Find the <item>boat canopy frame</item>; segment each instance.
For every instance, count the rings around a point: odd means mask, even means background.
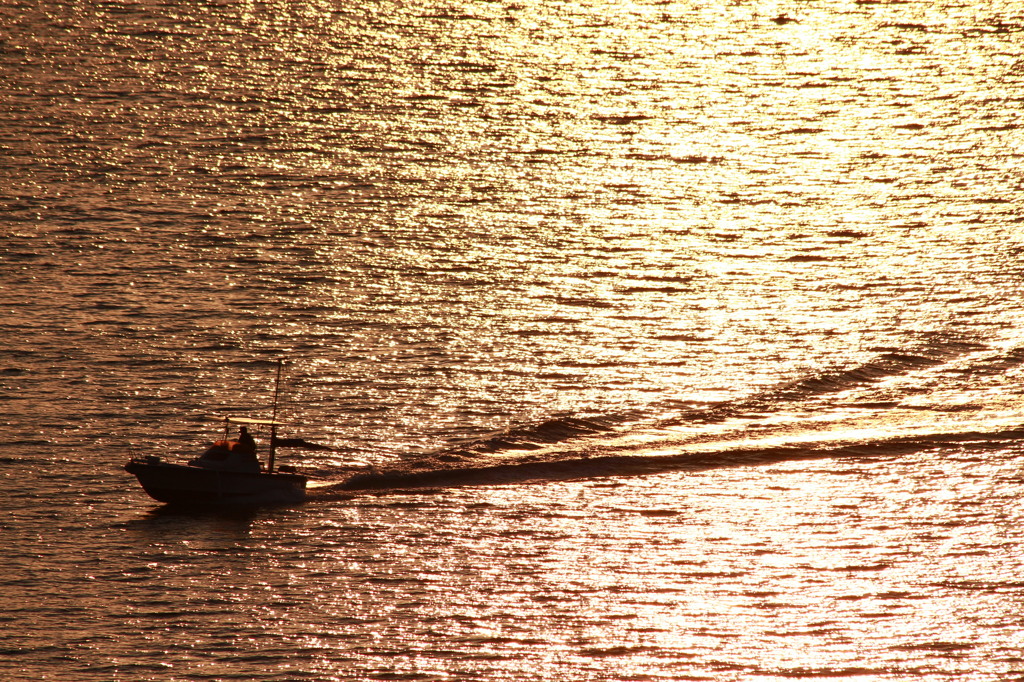
[[[209,415],[208,419],[215,421],[222,421],[224,424],[225,435],[223,440],[229,440],[230,436],[230,425],[265,426],[270,426],[270,441],[268,458],[267,473],[273,473],[275,462],[277,433],[277,427],[286,425],[286,422],[281,422],[275,419],[263,419],[244,417]]]

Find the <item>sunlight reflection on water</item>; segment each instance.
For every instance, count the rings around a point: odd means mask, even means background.
[[[368,5],[274,0],[233,5],[5,3],[0,143],[5,148],[0,306],[5,550],[5,679],[167,679],[721,679],[829,677],[1002,679],[1019,673],[1021,367],[1019,154],[1020,12],[1013,3],[871,3],[791,7],[737,3],[489,3],[456,8],[427,1]],[[152,509],[118,468],[128,449],[191,453],[206,412],[261,412],[271,400],[267,369],[282,354],[291,361],[282,408],[307,437],[337,449],[297,453],[294,460],[326,478],[306,506],[225,517]],[[344,476],[424,473],[415,491],[346,489]]]

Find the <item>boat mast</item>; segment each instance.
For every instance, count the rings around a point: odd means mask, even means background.
[[[273,473],[275,461],[276,437],[276,419],[281,377],[284,360],[279,358],[277,362],[277,369],[272,409],[272,413],[270,429],[271,435],[268,462],[268,473]]]

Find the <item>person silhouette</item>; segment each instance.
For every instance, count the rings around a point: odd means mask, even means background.
[[[234,449],[242,454],[255,454],[256,450],[256,443],[254,439],[248,431],[247,427],[241,426],[238,439]]]

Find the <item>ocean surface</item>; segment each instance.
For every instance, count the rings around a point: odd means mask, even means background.
[[[103,1],[6,0],[0,16],[0,680],[211,680],[1024,680],[1024,9],[1011,0],[798,2],[553,0],[477,1],[177,0]],[[270,416],[277,359],[285,359],[278,417],[318,449],[281,450],[281,460],[312,475],[310,500],[299,506],[227,513],[171,510],[148,498],[122,465],[134,454],[188,460],[219,434],[211,415]]]

